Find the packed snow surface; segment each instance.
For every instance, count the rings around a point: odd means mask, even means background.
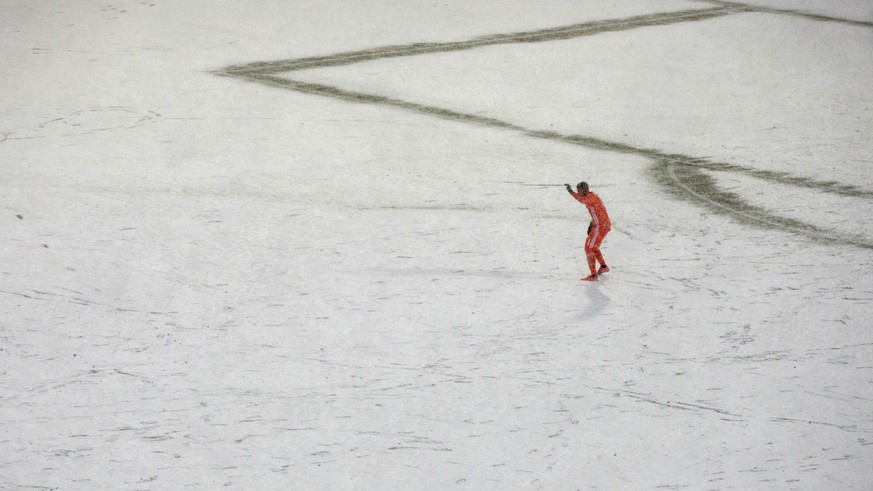
[[[503,2],[450,0],[389,2],[301,1],[9,0],[0,19],[0,369],[0,489],[399,489],[868,489],[873,479],[873,121],[873,9],[868,1],[756,0],[747,3],[665,0]],[[585,180],[604,201],[615,226],[601,247],[612,270],[596,283],[578,281],[588,274],[582,245],[589,217],[562,186]]]

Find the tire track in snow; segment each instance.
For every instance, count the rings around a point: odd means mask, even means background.
[[[815,241],[873,249],[873,240],[827,229],[779,215],[744,201],[739,195],[720,189],[715,180],[705,174],[703,170],[733,172],[775,183],[810,189],[855,198],[873,199],[873,192],[854,186],[822,181],[732,164],[713,162],[691,156],[666,153],[656,149],[642,148],[583,135],[566,135],[551,131],[530,129],[506,121],[379,95],[345,90],[338,87],[303,82],[275,75],[305,69],[345,65],[379,59],[456,51],[501,44],[542,42],[574,38],[608,32],[702,20],[744,12],[760,12],[804,16],[812,19],[873,26],[873,24],[785,10],[762,8],[738,3],[703,0],[709,3],[717,3],[720,7],[653,14],[585,23],[541,30],[488,36],[465,41],[441,43],[421,43],[399,46],[391,46],[324,56],[237,65],[213,72],[217,75],[236,78],[293,91],[359,103],[376,104],[455,121],[514,131],[530,136],[577,145],[592,149],[638,155],[652,160],[655,164],[651,169],[651,178],[670,195],[719,214],[727,215],[746,224],[796,234]]]

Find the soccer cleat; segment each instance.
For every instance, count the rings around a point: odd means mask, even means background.
[[[597,273],[599,275],[607,272],[610,270],[608,266],[602,264]]]
[[[581,280],[586,281],[598,281],[598,276],[597,274],[593,274],[589,276],[581,279]]]

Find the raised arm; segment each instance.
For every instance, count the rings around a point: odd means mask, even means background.
[[[569,184],[565,184],[565,186],[569,194],[575,199],[581,203],[585,204],[583,196],[578,193],[572,189],[572,188]]]

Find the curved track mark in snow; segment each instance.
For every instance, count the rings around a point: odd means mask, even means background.
[[[664,173],[675,186],[666,186],[669,191],[675,191],[677,186],[701,206],[730,215],[740,221],[769,228],[796,233],[817,241],[828,243],[838,242],[872,250],[873,244],[860,238],[850,236],[799,221],[777,215],[763,208],[754,206],[744,201],[737,195],[719,188],[711,177],[707,176],[700,167],[669,161],[661,161],[656,166],[654,171]],[[677,166],[682,170],[677,172]]]

